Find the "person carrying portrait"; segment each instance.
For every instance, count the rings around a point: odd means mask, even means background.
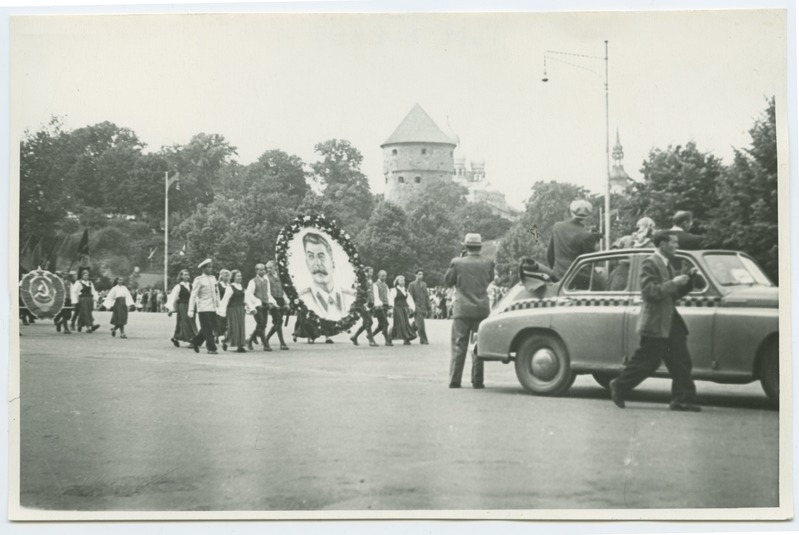
[[[576,200],[571,203],[569,208],[571,215],[570,219],[556,223],[553,227],[547,253],[547,261],[551,269],[554,280],[560,280],[576,258],[583,254],[594,252],[596,248],[596,236],[586,228],[584,223],[593,211],[590,203],[584,200]]]
[[[411,341],[417,337],[416,330],[411,320],[415,312],[415,303],[405,286],[405,280],[404,276],[400,275],[395,278],[393,287],[390,291],[389,295],[389,299],[393,307],[393,323],[390,334],[392,340],[404,339],[404,345],[411,345]]]
[[[375,308],[376,296],[376,290],[372,279],[373,275],[373,268],[369,266],[364,268],[365,277],[367,282],[366,292],[366,299],[364,304],[358,312],[362,319],[361,325],[350,339],[355,346],[359,345],[358,338],[362,332],[366,332],[370,347],[374,347],[378,346],[373,337],[371,332],[371,328],[373,323],[373,312]]]
[[[384,336],[386,346],[393,346],[387,315],[391,307],[391,303],[389,299],[389,287],[385,282],[387,275],[385,270],[378,271],[378,279],[374,284],[374,316],[377,320],[378,324],[377,328],[372,333],[373,340],[377,334],[382,332]]]
[[[182,269],[178,275],[178,282],[173,288],[167,300],[167,313],[170,318],[176,312],[176,321],[175,330],[173,336],[170,340],[175,347],[180,347],[181,341],[190,343],[197,334],[196,325],[193,319],[189,317],[188,310],[192,287],[190,280],[190,272],[186,269]]]
[[[90,271],[87,267],[78,273],[80,277],[77,283],[72,286],[72,301],[77,303],[78,316],[77,321],[77,330],[80,332],[85,325],[88,334],[100,328],[100,325],[94,323],[93,313],[95,301],[99,296],[93,284],[89,279]]]
[[[464,245],[467,254],[453,259],[445,275],[445,283],[456,290],[453,308],[453,321],[451,335],[451,361],[449,379],[449,388],[460,388],[468,345],[472,333],[476,333],[482,320],[489,316],[490,310],[487,287],[495,277],[494,261],[481,257],[482,243],[480,234],[470,233],[465,236]],[[473,388],[484,388],[483,364],[473,353],[471,379]]]
[[[257,301],[257,306],[255,315],[256,327],[247,340],[247,346],[249,350],[253,351],[253,343],[260,340],[263,345],[264,351],[271,351],[271,348],[267,344],[265,332],[270,306],[278,306],[271,295],[270,283],[269,279],[266,275],[266,267],[262,262],[255,265],[256,275],[248,284],[246,291],[248,301]]]
[[[212,274],[213,270],[211,259],[206,259],[197,266],[203,271],[193,282],[188,308],[188,317],[193,318],[196,312],[199,317],[200,330],[196,336],[192,339],[191,343],[195,353],[199,353],[200,346],[205,343],[208,354],[217,354],[214,338],[214,333],[216,329],[216,313],[220,303],[216,277]]]
[[[276,333],[279,341],[281,350],[290,350],[284,340],[283,331],[283,317],[288,311],[288,306],[287,302],[280,278],[278,275],[275,261],[270,260],[266,265],[267,277],[269,281],[270,292],[275,304],[269,308],[269,315],[272,320],[272,325],[266,335],[265,342],[265,349],[271,351],[269,344],[271,337]]]
[[[428,345],[428,341],[426,331],[425,320],[430,310],[430,300],[427,286],[423,279],[424,274],[422,269],[418,269],[415,274],[415,280],[410,283],[407,290],[408,294],[415,305],[415,312],[413,315],[413,320],[415,325],[415,329],[418,334],[421,345]]]
[[[54,319],[57,332],[62,332],[63,329],[64,334],[71,334],[68,323],[74,311],[74,307],[72,299],[72,287],[75,281],[72,275],[69,275],[64,272],[60,272],[56,274],[62,279],[64,285],[65,293],[64,295],[65,299],[64,305]]]
[[[652,239],[657,250],[643,261],[640,277],[642,304],[637,324],[637,330],[640,337],[640,346],[625,364],[620,376],[610,382],[611,400],[620,408],[625,408],[625,396],[640,383],[655,372],[663,360],[672,378],[671,401],[669,408],[676,411],[701,411],[701,407],[693,403],[696,390],[691,374],[692,363],[687,344],[688,328],[676,308],[675,302],[691,291],[698,275],[695,267],[688,274],[676,274],[671,264],[678,246],[678,238],[674,231],[658,231]]]
[[[104,299],[103,306],[107,309],[112,310],[111,325],[112,325],[111,332],[112,337],[116,337],[116,331],[120,331],[120,338],[126,339],[125,327],[128,321],[128,312],[131,307],[135,308],[135,302],[129,290],[124,284],[124,279],[120,278],[116,278],[113,283],[113,287],[109,290]]]

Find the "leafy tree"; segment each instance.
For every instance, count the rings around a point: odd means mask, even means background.
[[[628,212],[627,219],[631,221],[643,216],[651,217],[660,228],[671,228],[671,218],[677,210],[688,210],[693,212],[695,220],[700,228],[707,222],[717,204],[717,182],[723,170],[722,162],[712,154],[699,151],[694,141],[683,146],[669,146],[666,150],[656,149],[651,150],[641,169],[644,178],[643,182],[635,184],[631,191],[630,204],[625,208]]]
[[[356,245],[365,265],[371,265],[377,271],[382,269],[387,271],[390,283],[396,275],[409,275],[415,266],[416,259],[410,246],[411,238],[408,228],[407,216],[401,208],[391,203],[382,202],[374,210],[371,216],[362,230],[357,236]]]
[[[752,139],[749,148],[735,151],[734,161],[718,179],[716,208],[711,209],[706,240],[709,246],[741,250],[753,256],[774,281],[778,281],[778,172],[775,102],[773,96],[768,102],[767,108],[749,132]]]
[[[301,211],[320,213],[336,221],[343,229],[352,234],[357,234],[371,215],[374,203],[367,178],[360,169],[363,158],[360,152],[346,140],[332,139],[317,144],[314,149],[321,159],[312,164],[313,178],[322,194],[309,192],[302,203]]]
[[[451,259],[458,255],[463,237],[463,226],[458,216],[466,211],[466,189],[459,185],[452,183],[425,182],[416,192],[408,204],[407,220],[415,266],[424,270],[426,279],[429,285],[434,286],[443,284],[443,278]]]
[[[515,222],[499,243],[495,261],[497,283],[502,286],[511,287],[519,281],[518,270],[521,258],[525,256],[533,258],[540,262],[546,262],[546,256],[547,244],[540,240],[536,240],[531,231],[532,227],[522,219]]]
[[[457,216],[463,233],[470,232],[474,232],[479,233],[484,240],[494,240],[504,235],[511,228],[511,221],[495,214],[487,203],[483,202],[469,204],[462,208]]]
[[[200,204],[208,204],[214,200],[215,194],[223,182],[226,175],[226,167],[232,163],[232,157],[237,154],[236,147],[231,146],[222,135],[201,133],[192,137],[188,144],[162,148],[162,154],[169,164],[169,168],[180,173],[180,189],[170,193],[170,207],[174,206],[174,210],[180,213],[191,213]]]

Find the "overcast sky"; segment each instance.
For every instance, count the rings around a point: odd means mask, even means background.
[[[382,154],[380,146],[417,101],[444,130],[456,133],[462,142],[456,151],[468,159],[485,159],[488,179],[518,207],[536,180],[570,181],[601,193],[605,178],[604,60],[570,58],[599,74],[560,63],[548,62],[549,83],[541,82],[545,49],[603,57],[605,39],[609,41],[611,146],[619,128],[628,173],[635,178],[650,149],[692,141],[729,162],[733,148],[749,145],[748,130],[766,107],[766,98],[785,90],[785,19],[779,11],[584,13],[585,14],[311,15],[293,14],[27,17],[11,21],[12,136],[40,128],[53,115],[64,116],[68,129],[106,121],[133,129],[152,151],[173,143],[187,143],[194,133],[220,133],[238,149],[238,162],[248,164],[267,149],[281,149],[313,162],[313,144],[333,137],[348,139],[364,154],[364,169],[375,193],[383,193]]]

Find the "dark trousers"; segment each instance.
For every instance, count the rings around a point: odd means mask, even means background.
[[[365,308],[361,310],[360,309],[359,313],[362,319],[361,325],[355,333],[352,338],[357,340],[358,336],[365,331],[367,333],[367,337],[371,342],[373,339],[371,328],[373,324],[373,318],[372,313],[369,309]]]
[[[272,335],[277,334],[280,344],[285,345],[282,328],[283,318],[283,307],[285,303],[284,298],[275,298],[279,306],[274,308],[274,306],[269,309],[268,314],[272,319],[272,326],[266,336],[265,342],[267,344]],[[266,325],[266,320],[264,323],[264,328]]]
[[[476,332],[482,319],[470,318],[454,318],[451,333],[451,349],[450,384],[460,385],[461,383],[465,360],[468,349],[471,333]],[[483,366],[483,362],[472,355],[472,361],[471,380],[473,385],[482,385],[484,380]]]
[[[385,338],[387,344],[391,342],[389,323],[387,317],[385,308],[379,307],[374,309],[374,317],[377,319],[378,325],[377,329],[372,333],[372,337],[376,336],[378,333],[382,332]]]
[[[672,401],[687,403],[692,401],[696,393],[695,385],[691,376],[692,363],[687,346],[687,336],[684,331],[674,329],[668,338],[656,338],[642,335],[639,347],[624,367],[621,374],[615,381],[616,388],[624,395],[654,373],[660,365],[661,361],[665,362],[667,368],[672,378]]]
[[[414,315],[414,320],[417,331],[420,339],[420,343],[427,344],[428,342],[425,325],[425,319],[428,311],[421,311],[417,309]]]
[[[249,341],[256,341],[260,338],[265,345],[266,343],[265,331],[268,318],[268,309],[266,306],[257,307],[254,317],[256,324],[255,330],[251,335]]]
[[[192,339],[191,344],[199,346],[205,342],[206,348],[210,351],[216,351],[216,345],[214,339],[214,334],[216,327],[216,312],[198,312],[200,324],[200,330],[196,336]]]
[[[54,320],[56,324],[63,323],[65,327],[71,316],[72,316],[73,310],[71,301],[67,301],[64,306],[55,317]]]

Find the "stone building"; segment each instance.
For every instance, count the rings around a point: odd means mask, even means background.
[[[413,193],[420,185],[429,181],[451,181],[454,170],[454,152],[457,142],[442,131],[422,108],[416,103],[394,132],[382,145],[384,160],[384,173],[386,184],[385,199],[404,208]]]
[[[616,142],[612,149],[611,155],[614,162],[611,167],[609,180],[611,193],[623,193],[632,182],[631,178],[626,172],[623,167],[623,156],[624,158],[623,148],[620,142],[619,130],[617,128]]]
[[[441,130],[424,110],[416,103],[393,133],[382,145],[384,160],[384,173],[386,184],[386,200],[405,208],[413,193],[420,185],[430,181],[453,181],[468,188],[468,202],[485,202],[491,206],[494,212],[509,219],[513,219],[514,213],[507,205],[504,194],[492,189],[485,176],[485,161],[472,161],[467,169],[465,157],[455,157],[454,152],[459,141]]]

